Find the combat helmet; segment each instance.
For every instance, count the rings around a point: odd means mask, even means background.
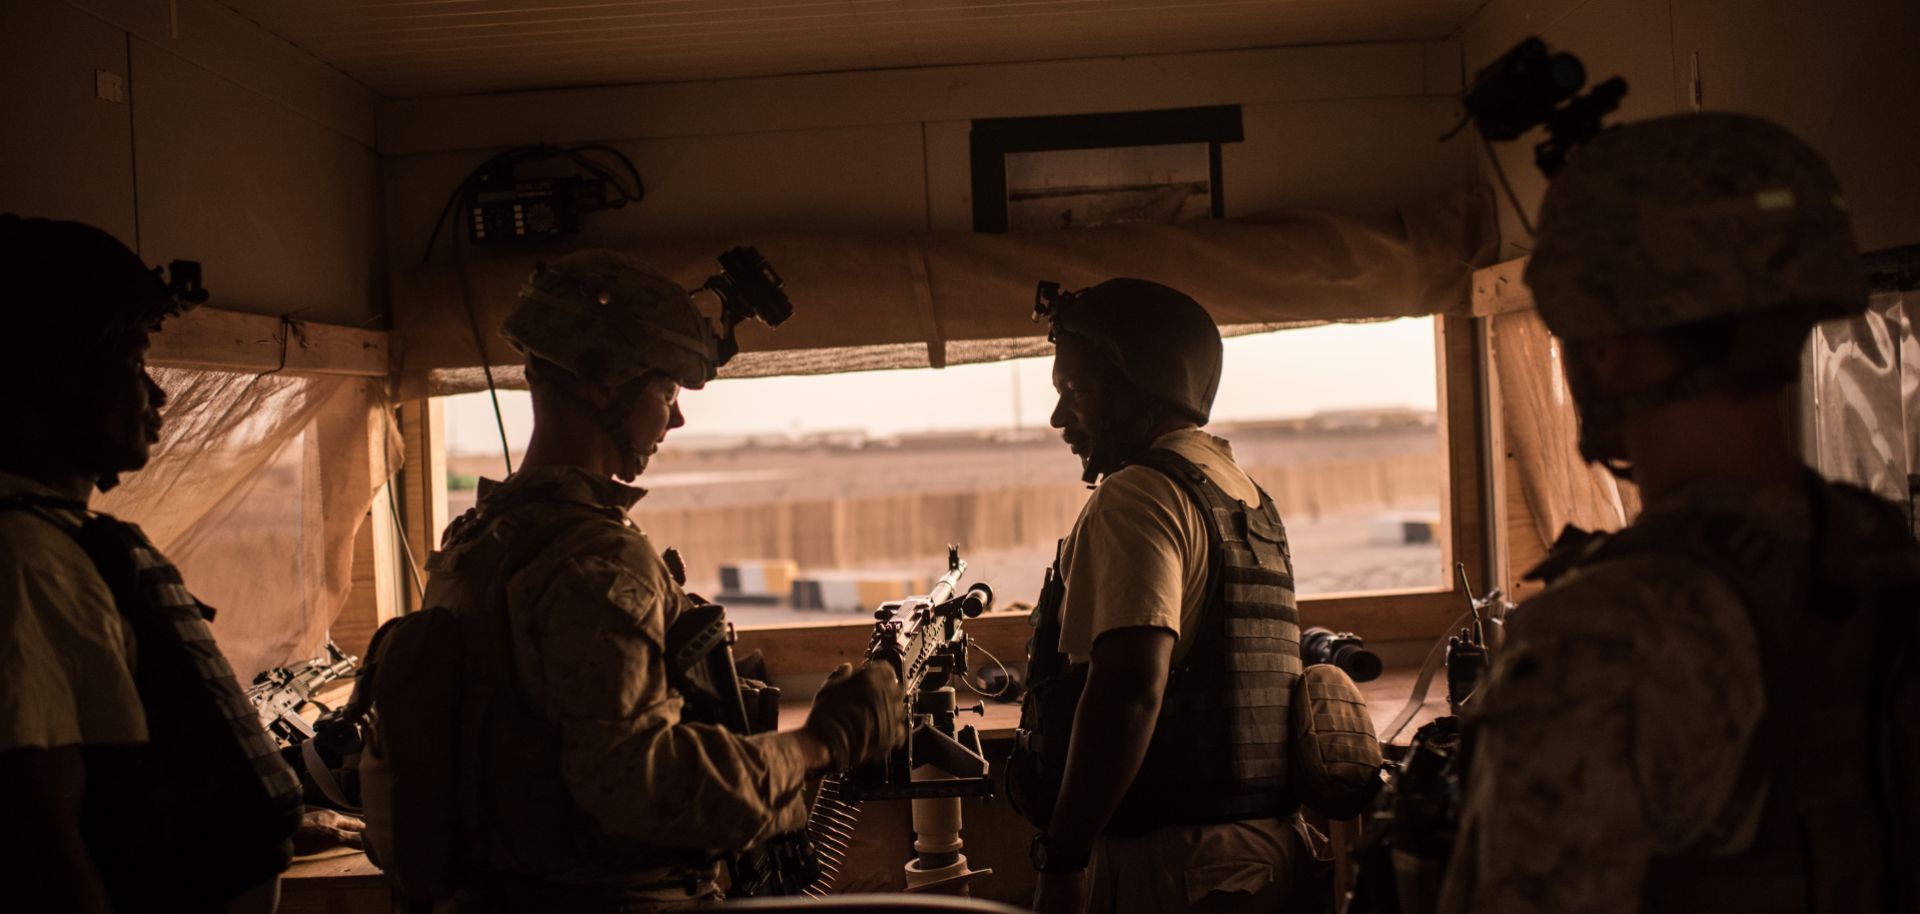
[[[1116,278],[1077,292],[1061,292],[1057,283],[1041,282],[1036,298],[1035,319],[1046,318],[1050,321],[1049,342],[1069,336],[1087,340],[1137,388],[1174,406],[1182,415],[1202,426],[1208,422],[1222,372],[1222,342],[1219,330],[1208,312],[1190,296],[1157,282],[1133,278]]]
[[[520,351],[566,369],[581,378],[616,390],[655,371],[667,374],[684,387],[698,389],[717,375],[718,340],[711,322],[696,308],[689,292],[657,270],[629,256],[611,250],[585,250],[537,267],[519,293],[519,305],[502,324],[501,335]]]
[[[1759,118],[1725,113],[1692,113],[1639,121],[1605,131],[1584,143],[1549,187],[1540,212],[1540,229],[1525,274],[1544,322],[1556,336],[1568,341],[1660,330],[1717,319],[1773,312],[1774,325],[1803,332],[1819,321],[1860,312],[1867,304],[1865,281],[1845,202],[1834,174],[1815,151],[1783,128]]]
[[[202,287],[199,263],[175,259],[167,268],[149,268],[133,250],[105,230],[79,222],[24,217],[0,213],[0,274],[6,281],[0,300],[10,323],[4,344],[0,344],[0,397],[34,404],[90,423],[102,396],[118,396],[120,370],[102,370],[103,360],[123,360],[133,343],[158,330],[164,320],[206,301],[209,293]],[[96,487],[103,493],[116,487],[119,471],[101,468],[93,473]],[[165,398],[148,378],[154,408]]]
[[[619,478],[631,482],[645,468],[646,458],[633,443],[624,422],[642,388],[638,382],[658,371],[685,387],[698,389],[717,374],[720,341],[711,324],[694,305],[690,293],[657,270],[626,255],[607,250],[585,250],[537,267],[519,293],[519,305],[503,323],[500,333],[523,354],[556,365],[583,380],[609,388],[614,394],[604,406],[595,408],[601,427],[620,452]]]
[[[93,351],[100,337],[122,331],[155,331],[163,320],[205,301],[208,293],[200,286],[200,264],[189,261],[173,261],[169,278],[161,268],[148,268],[134,251],[103,229],[79,222],[24,217],[0,213],[0,275],[5,275],[14,349],[21,359],[62,358]]]
[[[1541,212],[1541,226],[1525,274],[1545,325],[1573,350],[1596,338],[1709,327],[1726,342],[1724,349],[1643,390],[1596,396],[1589,365],[1571,356],[1565,365],[1580,421],[1580,453],[1626,476],[1623,421],[1666,405],[1715,393],[1759,391],[1788,381],[1797,367],[1799,350],[1815,323],[1864,311],[1868,293],[1844,198],[1830,169],[1810,147],[1776,124],[1744,115],[1693,113],[1637,122],[1601,133],[1582,145],[1549,187]]]

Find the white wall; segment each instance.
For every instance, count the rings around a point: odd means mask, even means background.
[[[1695,56],[1699,59],[1701,101],[1706,109],[1738,111],[1772,118],[1795,131],[1824,154],[1836,170],[1852,204],[1860,243],[1866,250],[1920,241],[1920,181],[1914,177],[1920,153],[1920,5],[1912,0],[1828,0],[1819,4],[1794,0],[1493,0],[1472,19],[1463,35],[1468,71],[1477,71],[1527,35],[1535,34],[1585,60],[1591,81],[1621,74],[1631,87],[1616,121],[1690,110]],[[1530,146],[1538,136],[1498,147],[1499,157],[1531,215],[1546,185],[1532,164]],[[1503,201],[1504,257],[1525,253],[1525,235]]]
[[[1455,119],[1461,51],[1456,42],[1375,44],[782,77],[654,86],[601,88],[386,102],[379,108],[379,139],[385,167],[391,252],[396,264],[417,260],[439,209],[467,171],[498,148],[536,142],[608,142],[633,157],[647,183],[647,201],[629,210],[591,215],[579,243],[628,243],[675,237],[749,238],[757,230],[800,229],[897,231],[971,228],[968,128],[974,118],[1065,114],[1225,104],[1242,104],[1246,141],[1224,147],[1223,184],[1230,216],[1297,204],[1371,212],[1473,183],[1471,149],[1464,141],[1434,142]]]
[[[0,119],[0,210],[91,222],[115,234],[153,264],[176,258],[200,259],[215,307],[366,327],[384,322],[384,254],[373,130],[372,92],[210,0],[178,0],[177,4],[123,0],[7,0],[0,11]],[[96,70],[124,80],[125,101],[96,98]]]

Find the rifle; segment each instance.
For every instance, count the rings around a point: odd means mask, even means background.
[[[740,677],[732,650],[735,634],[722,606],[689,593],[690,604],[677,617],[666,638],[668,681],[686,700],[682,719],[717,724],[742,735],[777,730],[780,689]],[[730,874],[729,897],[817,894],[825,873],[810,829],[772,837],[757,848],[724,856]],[[663,559],[675,581],[685,586],[685,565],[677,549],[664,550]]]
[[[261,726],[270,733],[284,746],[297,746],[314,736],[314,727],[302,713],[311,705],[324,713],[331,710],[312,697],[325,686],[354,672],[358,658],[347,654],[328,637],[322,654],[292,666],[269,669],[258,674],[245,694],[257,712]]]

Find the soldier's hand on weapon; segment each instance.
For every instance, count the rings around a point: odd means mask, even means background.
[[[304,813],[300,824],[292,836],[295,855],[306,856],[339,847],[358,849],[363,847],[364,821],[331,810],[310,808]]]
[[[841,771],[865,763],[882,759],[905,739],[905,706],[901,688],[894,672],[884,665],[870,665],[857,670],[849,663],[842,663],[830,675],[817,694],[803,730],[824,745],[831,759],[831,770]]]

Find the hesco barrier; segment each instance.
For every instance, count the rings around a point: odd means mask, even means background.
[[[1001,488],[958,493],[914,493],[703,507],[649,509],[643,500],[635,516],[658,548],[677,547],[685,558],[692,581],[718,581],[720,564],[739,559],[793,559],[803,571],[892,563],[907,565],[941,553],[949,542],[975,551],[1048,547],[1071,527],[1089,493],[1082,485],[1049,485]],[[1445,468],[1434,453],[1308,462],[1252,468],[1251,475],[1276,501],[1284,518],[1308,519],[1331,515],[1435,504]]]

